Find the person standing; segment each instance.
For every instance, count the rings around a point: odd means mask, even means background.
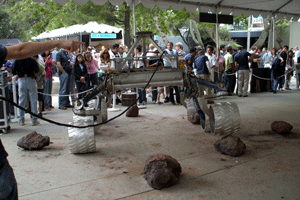
[[[178,54],[178,56],[184,58],[186,55],[186,53],[183,49],[183,44],[181,42],[177,42],[175,45],[175,48]]]
[[[237,53],[234,58],[235,64],[236,69],[238,69],[238,96],[240,97],[249,95],[248,94],[249,76],[250,72],[249,65],[249,58],[251,55],[249,52],[245,51],[242,50],[242,47],[239,47],[238,50],[241,51]]]
[[[193,47],[190,49],[190,53],[185,56],[184,58],[186,61],[187,63],[187,59],[190,58],[191,58],[192,63],[190,64],[193,65],[194,63],[196,58],[197,50],[197,49]]]
[[[204,50],[200,50],[199,52],[200,56],[195,60],[194,67],[196,71],[196,77],[203,80],[208,81],[210,81],[209,66],[209,61],[206,55]],[[204,94],[204,86],[199,85],[199,95],[201,98]],[[207,95],[211,95],[211,91],[210,88],[206,87],[205,86],[206,94]]]
[[[209,45],[207,47],[207,51],[205,55],[208,57],[209,63],[210,79],[213,81],[215,81],[214,76],[214,69],[216,66],[217,61],[216,57],[213,53],[213,47]]]
[[[98,66],[98,61],[93,58],[91,53],[89,52],[88,51],[85,55],[85,65],[87,69],[88,76],[87,83],[86,82],[87,87],[94,86],[98,84],[98,78],[97,74]]]
[[[226,51],[226,45],[222,44],[221,46],[220,44],[220,55],[224,57],[225,56],[227,52]]]
[[[43,107],[43,103],[44,97],[43,93],[44,93],[43,81],[45,80],[46,76],[45,69],[43,65],[41,65],[38,61],[39,57],[40,56],[36,55],[32,57],[37,61],[39,66],[39,70],[37,78],[37,86],[38,98],[39,112],[38,114],[41,118],[43,115],[42,116]]]
[[[51,51],[47,51],[43,53],[42,56],[44,59],[46,67],[45,69],[46,75],[44,86],[44,95],[45,93],[44,100],[44,106],[46,111],[50,111],[53,107],[54,108],[52,105],[52,99],[51,95],[52,91],[52,84],[53,68],[55,64],[54,60],[52,58],[52,54],[49,52]]]
[[[228,92],[228,96],[232,96],[232,95],[234,92],[235,87],[236,83],[236,79],[234,62],[232,54],[233,53],[233,49],[230,45],[227,49],[227,53],[224,57],[225,61],[225,67],[224,80],[226,87],[226,91]],[[247,96],[246,94],[245,97]]]
[[[170,101],[171,101],[171,103],[175,105],[174,94],[174,90],[172,89],[175,89],[176,101],[179,105],[180,103],[180,95],[179,91],[178,86],[169,86],[169,91],[168,93],[168,88],[166,88],[166,98],[164,102],[166,103]],[[167,49],[164,50],[165,54],[170,55],[177,55],[177,51],[174,49],[173,48],[173,42],[171,41],[170,40],[167,44]],[[165,58],[164,60],[164,67],[174,67],[176,66],[172,66]],[[174,64],[173,62],[172,64]]]
[[[79,93],[80,93],[85,90],[83,90],[86,83],[87,70],[85,64],[83,56],[80,54],[79,53],[76,57],[74,66],[73,67],[73,72],[72,70],[73,75],[75,78],[75,82],[78,94]],[[78,97],[80,99],[84,97],[84,94],[79,94]]]
[[[136,55],[135,57],[139,60],[137,60],[133,62],[133,66],[136,68],[142,68],[146,67],[144,63],[142,58],[143,56],[142,50],[142,46],[141,45],[137,45],[136,50]],[[146,89],[145,91],[142,87],[142,89],[138,89],[139,101],[140,104],[145,105],[147,102],[146,93]]]
[[[271,71],[271,80],[272,90],[274,94],[276,93],[279,82],[279,72],[281,71],[280,68],[280,63],[284,62],[283,61],[283,59],[278,55],[280,54],[276,54],[276,50],[277,49],[273,48],[271,50],[271,55],[272,55],[270,59]]]
[[[25,58],[27,59],[16,60],[14,63],[12,72],[14,75],[18,75],[19,79],[19,105],[25,108],[25,104],[27,97],[28,94],[30,99],[31,105],[31,111],[36,114],[38,114],[37,107],[38,96],[37,89],[37,84],[36,79],[38,75],[39,71],[39,66],[36,60],[32,58]],[[25,124],[25,111],[19,109],[19,125],[24,126]],[[34,126],[39,124],[37,117],[33,116],[32,117],[32,125]]]
[[[289,52],[288,50],[288,55],[286,65],[286,72],[285,79],[286,77],[284,88],[286,90],[292,90],[289,88],[289,84],[292,76],[293,76],[294,64],[294,60],[293,58],[294,54],[292,50],[290,50]]]
[[[69,95],[70,93],[70,85],[72,76],[71,75],[72,72],[71,59],[69,56],[69,52],[63,49],[57,54],[56,58],[57,62],[57,66],[59,70],[58,74],[59,76],[60,85],[59,92],[59,109],[65,110],[69,107],[71,107],[69,96],[60,96],[63,95]]]
[[[114,44],[111,50],[110,52],[109,50],[110,55],[110,59],[112,59],[111,63],[111,69],[114,70],[115,70],[116,65],[114,60],[113,59],[115,58],[119,58],[121,57],[119,53],[120,49],[119,47],[121,46],[117,43],[115,44]]]

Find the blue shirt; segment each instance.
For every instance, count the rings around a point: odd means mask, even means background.
[[[209,74],[209,71],[207,67],[206,62],[208,62],[209,61],[207,56],[203,55],[201,56],[199,56],[195,61],[194,66],[197,72],[197,75],[202,74]]]
[[[245,51],[242,51],[238,53],[234,56],[234,61],[238,63],[239,65],[239,70],[249,70],[249,65],[248,56],[252,56],[251,55],[249,52]]]
[[[56,50],[52,52],[52,57],[55,62],[56,62],[56,56],[58,52],[58,50],[57,52]]]
[[[195,61],[195,56],[192,56],[190,53],[183,58],[187,61],[188,58],[191,58],[192,62],[192,65]]]

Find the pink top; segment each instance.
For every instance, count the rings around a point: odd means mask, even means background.
[[[85,61],[86,66],[88,74],[92,74],[97,73],[98,67],[98,61],[94,59],[92,59],[91,62],[89,62]]]
[[[219,70],[222,74],[223,73],[225,68],[224,69],[225,59],[223,56],[219,56]],[[216,68],[215,66],[214,71],[218,71],[217,66]]]
[[[45,64],[46,68],[45,66],[46,77],[48,78],[52,78],[52,69],[53,63],[52,65],[53,59],[49,59],[47,63],[46,63]],[[46,59],[45,57],[44,60],[46,62]]]

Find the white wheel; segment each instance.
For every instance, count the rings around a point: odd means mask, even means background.
[[[84,128],[74,128],[70,127],[68,128],[69,138],[69,148],[71,153],[87,153],[94,152],[96,151],[96,147],[94,133],[94,127]],[[74,116],[73,118],[74,122],[72,124],[81,126],[93,124],[93,116],[86,117]]]
[[[228,135],[236,133],[240,130],[240,115],[239,110],[236,104],[237,103],[229,102],[222,102],[220,103],[212,104],[210,108],[211,109],[212,109],[214,114],[214,118],[211,122],[211,126],[214,131],[212,131],[212,133],[222,135]]]

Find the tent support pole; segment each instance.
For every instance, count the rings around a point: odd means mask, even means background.
[[[272,35],[273,39],[273,47],[275,47],[275,14],[273,14],[272,24],[273,22],[272,27],[272,31],[273,37]]]
[[[79,39],[81,43],[82,41],[82,32],[80,32],[80,38]],[[80,44],[80,52],[82,55],[82,44]]]
[[[251,24],[251,16],[249,16],[248,19],[248,25],[247,40],[247,51],[250,51],[250,42],[251,34],[250,36],[251,30],[251,26],[250,28]]]
[[[220,58],[219,57],[219,29],[218,14],[218,6],[216,9],[216,46],[217,52],[216,50],[217,56],[216,54],[217,58]],[[212,81],[216,81],[213,79],[215,78],[214,75],[214,70],[213,68],[211,75],[212,73]],[[217,60],[216,64],[217,70],[219,72],[219,64],[218,59]],[[219,77],[219,73],[218,74],[217,72],[218,80],[220,80]]]

